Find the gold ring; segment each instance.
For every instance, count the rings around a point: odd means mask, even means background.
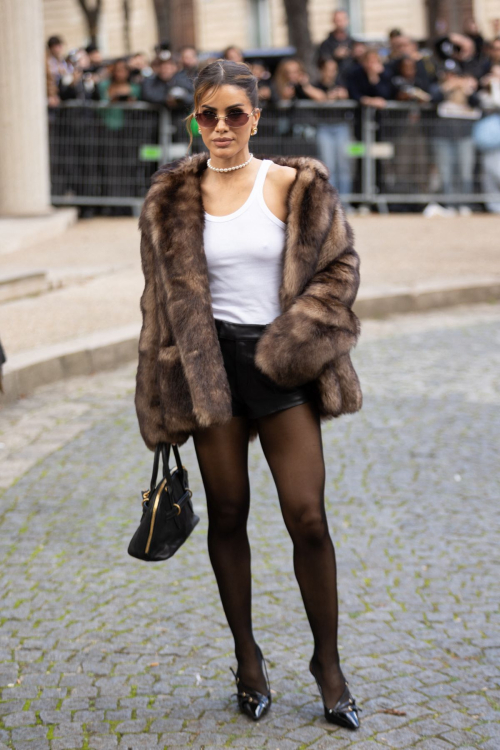
[[[177,515],[180,515],[181,511],[181,507],[176,503],[174,503],[173,506],[178,508],[178,512]]]

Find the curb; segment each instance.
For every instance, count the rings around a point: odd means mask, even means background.
[[[76,223],[78,218],[78,212],[76,208],[53,208],[46,216],[26,217],[0,217],[0,255],[7,255],[31,247],[36,244],[53,238],[65,232],[68,228]]]
[[[375,289],[363,288],[353,306],[354,312],[361,318],[378,318],[394,314],[410,313],[461,305],[495,302],[500,300],[500,277],[476,277],[472,279],[462,279],[452,282],[445,282],[441,281],[407,287],[391,287],[384,290],[380,288]]]
[[[90,375],[100,371],[114,369],[137,358],[140,324],[133,324],[127,326],[98,332],[73,340],[43,347],[10,356],[4,368],[3,379],[4,393],[0,395],[0,402],[5,405],[32,393],[37,387],[75,376]]]
[[[10,356],[4,369],[3,381],[4,393],[0,397],[0,404],[8,404],[33,392],[37,387],[75,376],[90,375],[100,371],[114,369],[137,358],[140,323],[102,331],[84,337]],[[356,301],[353,309],[360,318],[380,318],[393,314],[416,312],[459,305],[500,301],[500,278],[476,279],[467,284],[463,281],[445,284],[439,283],[387,290],[387,292],[364,289]]]

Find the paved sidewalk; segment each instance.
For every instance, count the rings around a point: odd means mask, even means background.
[[[149,478],[151,456],[140,440],[132,402],[134,365],[90,378],[76,378],[40,390],[2,411],[0,474],[4,479],[0,508],[0,750],[204,749],[232,747],[272,750],[415,748],[419,750],[497,750],[500,746],[500,654],[498,588],[498,453],[500,433],[500,304],[479,306],[363,322],[362,337],[353,357],[366,395],[362,412],[328,422],[322,429],[327,469],[327,511],[339,566],[341,651],[343,667],[362,712],[362,728],[354,734],[326,723],[315,684],[306,669],[313,643],[293,573],[291,544],[281,518],[273,481],[257,440],[250,449],[252,500],[250,531],[253,554],[255,631],[269,663],[274,702],[269,715],[256,724],[237,713],[230,667],[236,664],[206,549],[207,520],[202,489],[191,440],[182,448],[201,521],[188,543],[170,561],[151,566],[128,557],[125,549],[140,517],[140,495]]]

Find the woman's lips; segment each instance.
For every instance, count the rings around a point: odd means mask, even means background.
[[[214,140],[215,145],[222,146],[226,146],[230,144],[232,142],[230,138],[229,140]]]

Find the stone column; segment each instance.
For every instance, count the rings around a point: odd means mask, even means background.
[[[50,213],[50,196],[46,93],[44,37],[42,0],[0,0],[0,216],[31,216]]]

